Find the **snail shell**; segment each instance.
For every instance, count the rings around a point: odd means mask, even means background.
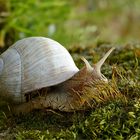
[[[0,94],[8,94],[8,96],[12,96],[12,97],[14,101],[22,102],[26,101],[24,96],[26,92],[27,93],[44,87],[48,87],[54,85],[56,85],[71,78],[74,74],[78,72],[79,70],[76,66],[71,56],[67,50],[61,45],[57,42],[53,40],[47,38],[41,37],[30,37],[18,41],[14,44],[2,54],[0,56]]]

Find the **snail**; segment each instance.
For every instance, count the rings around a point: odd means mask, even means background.
[[[53,106],[53,108],[59,108],[57,102],[60,97],[59,103],[66,102],[63,104],[68,104],[69,97],[68,93],[78,90],[87,82],[91,81],[100,80],[106,82],[108,81],[106,77],[102,74],[100,69],[104,62],[110,54],[115,48],[112,48],[107,52],[101,60],[92,66],[88,62],[85,58],[82,58],[85,64],[83,68],[79,70],[75,64],[71,56],[67,50],[63,46],[57,42],[51,39],[43,37],[29,37],[20,40],[7,49],[4,53],[0,55],[0,96],[12,100],[13,102],[22,103],[24,104],[26,101],[25,95],[34,91],[45,88],[47,92],[46,96],[43,99],[43,103],[47,106]],[[69,110],[70,107],[61,108],[60,110]],[[52,101],[55,100],[55,102]],[[37,101],[36,104],[37,107]],[[35,99],[38,100],[40,99]]]

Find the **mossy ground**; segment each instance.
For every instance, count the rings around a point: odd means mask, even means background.
[[[1,108],[0,115],[0,139],[14,139],[18,140],[31,139],[35,140],[64,139],[116,139],[116,140],[120,139],[124,140],[129,139],[134,140],[140,139],[140,81],[139,83],[140,68],[138,64],[140,60],[140,56],[139,53],[140,49],[139,45],[134,45],[130,44],[123,47],[116,49],[108,59],[105,64],[102,71],[106,76],[110,78],[110,82],[115,80],[117,86],[121,94],[125,96],[125,101],[117,99],[111,100],[103,100],[94,107],[84,111],[79,111],[71,113],[62,112],[55,110],[48,109],[44,110],[37,110],[25,115],[15,116],[10,115],[6,115]],[[100,57],[97,55],[102,55],[108,49],[107,45],[103,45],[96,48],[96,53],[95,58]],[[92,50],[87,48],[85,56]],[[72,52],[74,56],[75,54],[79,50],[78,47],[76,52]],[[77,59],[77,62],[81,61]]]

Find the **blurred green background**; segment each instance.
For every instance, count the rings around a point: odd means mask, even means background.
[[[140,34],[140,14],[139,10],[140,6],[140,0],[118,0],[114,1],[110,0],[72,0],[68,1],[64,0],[0,0],[0,47],[7,47],[14,43],[17,40],[25,37],[32,36],[43,36],[52,38],[56,40],[65,46],[68,47],[78,44],[83,46],[86,45],[95,45],[99,43],[105,42],[110,43],[119,43],[117,44],[132,42],[139,42]]]

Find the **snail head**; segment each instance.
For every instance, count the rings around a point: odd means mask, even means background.
[[[97,63],[92,66],[90,65],[88,61],[84,58],[82,57],[81,59],[84,61],[87,73],[89,73],[90,79],[95,80],[101,80],[105,82],[108,82],[108,80],[101,72],[101,68],[105,61],[111,53],[115,48],[111,48],[103,57],[103,58],[100,59]]]

